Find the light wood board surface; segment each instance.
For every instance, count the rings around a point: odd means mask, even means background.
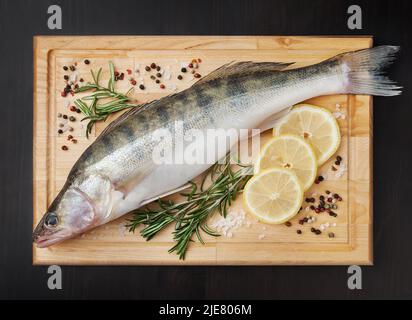
[[[326,214],[318,215],[315,227],[327,222],[337,224],[319,237],[310,232],[311,225],[299,226],[298,219],[314,213],[303,210],[292,222],[292,227],[267,225],[257,221],[247,213],[244,225],[233,231],[233,237],[205,237],[206,245],[196,242],[191,245],[185,261],[180,261],[175,254],[169,254],[168,249],[173,246],[170,228],[148,243],[137,234],[128,233],[123,227],[127,216],[95,229],[82,236],[45,249],[33,248],[33,263],[40,265],[58,264],[85,265],[323,265],[372,264],[372,99],[368,96],[337,95],[312,99],[308,102],[330,109],[334,113],[338,103],[345,117],[338,119],[342,136],[342,143],[337,153],[342,156],[348,170],[340,177],[330,170],[333,159],[320,168],[319,173],[328,177],[327,181],[312,187],[306,194],[319,193],[329,189],[339,193],[343,199],[339,206],[337,219],[332,218]],[[134,95],[141,102],[152,100],[190,86],[195,81],[187,75],[183,81],[175,80],[181,63],[196,58],[203,59],[198,72],[204,75],[227,62],[248,60],[263,61],[296,62],[294,68],[316,63],[340,53],[365,48],[372,46],[372,39],[368,37],[349,38],[345,37],[215,36],[40,36],[34,38],[34,185],[34,226],[38,222],[64,183],[70,169],[79,156],[104,128],[108,122],[97,125],[89,141],[85,136],[85,131],[78,120],[73,124],[77,145],[67,142],[68,132],[58,136],[58,113],[72,115],[67,106],[73,104],[74,97],[64,98],[60,96],[64,83],[63,77],[66,72],[61,67],[78,62],[76,77],[91,81],[89,70],[103,67],[102,81],[108,78],[108,61],[112,60],[119,71],[142,69],[149,63],[155,62],[163,66],[169,66],[172,79],[164,81],[167,89],[162,89],[145,79],[145,92],[136,89]],[[116,91],[125,92],[131,87],[128,80],[116,82]],[[240,197],[232,209],[235,213],[242,208]],[[267,132],[262,135],[263,143],[271,134]],[[336,237],[332,239],[327,236],[328,231],[335,233]],[[67,152],[60,149],[64,144],[70,147]],[[92,63],[86,66],[82,61],[87,58]],[[297,235],[296,229],[302,229],[303,235]]]

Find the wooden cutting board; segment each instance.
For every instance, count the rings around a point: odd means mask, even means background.
[[[170,228],[148,243],[137,234],[131,234],[124,230],[125,217],[98,228],[82,236],[45,249],[33,248],[33,263],[37,265],[61,264],[84,265],[328,265],[372,264],[372,99],[368,96],[337,95],[312,99],[308,102],[327,108],[335,113],[338,104],[344,116],[338,119],[342,135],[342,144],[337,154],[341,155],[347,169],[340,178],[330,169],[332,160],[319,169],[319,173],[327,177],[327,181],[313,187],[306,194],[320,193],[328,189],[339,193],[343,199],[339,206],[337,219],[325,214],[318,215],[315,225],[300,226],[297,221],[307,215],[314,215],[305,209],[292,221],[293,227],[267,225],[258,222],[247,213],[243,225],[232,232],[232,237],[205,237],[206,245],[196,242],[191,245],[185,261],[179,260],[175,254],[169,254],[168,249],[173,246]],[[205,75],[226,62],[247,60],[262,61],[296,62],[295,67],[313,64],[343,52],[372,47],[371,37],[336,37],[220,36],[66,36],[58,37],[40,36],[34,38],[34,196],[34,225],[38,222],[64,183],[70,168],[85,149],[108,124],[98,124],[89,140],[85,138],[85,129],[81,127],[78,114],[72,134],[79,142],[74,144],[67,141],[68,132],[58,136],[58,113],[73,115],[67,107],[73,104],[74,97],[61,97],[60,93],[64,85],[64,65],[77,64],[75,74],[86,81],[91,81],[89,70],[103,67],[103,81],[108,78],[108,60],[113,61],[117,69],[126,73],[124,81],[118,81],[116,85],[117,91],[126,92],[130,87],[126,70],[141,69],[146,91],[136,89],[134,95],[141,102],[152,100],[188,87],[195,82],[189,75],[182,81],[176,80],[181,64],[194,58],[202,58],[198,73]],[[161,89],[143,74],[144,67],[152,62],[168,67],[172,79],[165,79],[166,89]],[[316,227],[327,222],[337,225],[318,237],[309,231],[312,226]],[[242,204],[239,198],[231,212],[240,212]],[[61,151],[62,144],[69,146],[69,151]],[[271,134],[265,132],[262,136],[264,142]],[[326,235],[332,231],[336,236],[332,239]],[[90,66],[83,63],[86,58],[91,61]],[[302,229],[303,235],[297,235],[296,229]]]

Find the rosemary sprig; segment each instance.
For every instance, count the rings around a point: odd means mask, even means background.
[[[91,74],[93,79],[92,83],[89,82],[85,85],[78,88],[74,93],[79,93],[93,90],[92,94],[83,97],[74,101],[76,107],[86,116],[81,121],[89,120],[86,130],[87,139],[95,123],[99,121],[105,121],[109,115],[125,109],[132,108],[138,106],[137,104],[132,104],[133,100],[129,96],[133,89],[132,87],[126,94],[122,94],[115,91],[115,82],[114,65],[110,60],[109,65],[110,78],[106,87],[100,85],[100,80],[102,69],[101,67],[97,72],[91,70]]]
[[[180,259],[184,259],[186,252],[194,234],[203,245],[204,242],[201,235],[201,231],[212,236],[220,236],[207,225],[207,220],[213,212],[218,211],[222,216],[226,217],[228,208],[236,198],[238,194],[242,192],[245,185],[251,176],[252,170],[252,166],[245,166],[238,163],[235,167],[231,164],[229,155],[222,164],[218,163],[214,165],[207,171],[199,185],[191,181],[191,191],[180,194],[185,197],[184,201],[177,203],[160,199],[155,202],[155,208],[150,209],[150,205],[144,208],[133,211],[133,215],[126,227],[132,232],[140,225],[146,225],[140,232],[141,236],[147,240],[151,239],[168,226],[175,222],[175,228],[173,232],[173,238],[176,243],[168,252],[176,252]],[[211,182],[209,187],[205,188],[207,179]]]

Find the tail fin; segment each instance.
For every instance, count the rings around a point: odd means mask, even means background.
[[[344,54],[339,57],[344,65],[344,71],[347,76],[347,92],[354,94],[363,94],[379,96],[395,96],[401,94],[402,87],[398,86],[383,74],[383,69],[392,63],[395,59],[395,54],[399,51],[400,47],[394,46],[380,46],[374,48],[362,50]]]

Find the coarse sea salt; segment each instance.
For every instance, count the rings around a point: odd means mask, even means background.
[[[338,168],[335,174],[335,175],[337,178],[341,178],[344,175],[347,170],[347,168],[345,164],[341,164]]]
[[[213,228],[217,231],[221,233],[226,237],[233,237],[233,231],[240,227],[244,224],[245,217],[246,215],[244,210],[243,209],[231,210],[229,208],[229,211],[226,217],[227,218],[222,217],[215,221],[212,225]]]

